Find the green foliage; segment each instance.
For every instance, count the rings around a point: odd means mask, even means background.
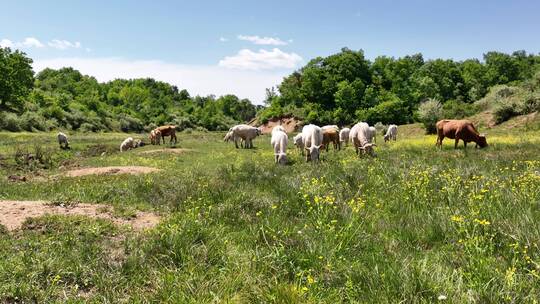
[[[450,119],[460,119],[468,117],[473,115],[478,112],[478,108],[475,104],[467,103],[460,101],[450,100],[443,104],[443,113],[442,117]]]
[[[22,112],[24,102],[23,98],[26,97],[32,88],[33,84],[33,71],[31,66],[32,60],[23,53],[17,50],[13,52],[10,48],[4,48],[0,47],[0,111],[7,111]]]
[[[435,134],[437,130],[436,129],[436,122],[443,118],[443,108],[441,104],[438,100],[434,99],[430,99],[419,105],[418,111],[418,115],[420,122],[422,122],[427,133],[428,134]]]
[[[494,85],[528,80],[540,66],[540,56],[518,51],[510,55],[496,52],[489,52],[484,55],[485,63],[475,59],[460,61],[437,59],[425,61],[421,54],[396,58],[381,56],[371,62],[365,59],[362,50],[354,51],[344,48],[341,52],[324,58],[318,57],[312,60],[305,66],[284,79],[279,86],[280,98],[269,98],[270,106],[259,114],[260,118],[290,114],[291,109],[304,109],[305,115],[301,116],[308,122],[321,123],[351,124],[360,120],[395,119],[392,124],[410,120],[420,103],[431,98],[440,100],[442,104],[450,102],[445,111],[449,116],[456,117],[473,114],[478,109],[468,104],[483,97],[487,92],[489,87]],[[397,104],[402,115],[388,114],[390,101],[396,102],[402,100],[406,104]]]
[[[517,115],[523,115],[538,111],[540,111],[540,87],[538,79],[540,78],[540,73],[537,73],[533,78],[521,85],[517,86],[498,85],[493,87],[484,98],[475,103],[477,107],[483,110],[488,110],[493,112],[496,123],[501,123]]]

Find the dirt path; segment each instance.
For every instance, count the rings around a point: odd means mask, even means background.
[[[76,177],[90,175],[101,175],[124,174],[130,174],[134,175],[141,174],[151,173],[160,171],[160,169],[150,167],[136,166],[113,166],[109,167],[95,167],[85,168],[67,171],[64,175],[70,177]]]
[[[154,227],[159,223],[160,217],[153,213],[138,211],[134,218],[126,219],[117,217],[112,214],[108,205],[78,203],[73,205],[65,206],[54,205],[46,201],[0,201],[0,224],[4,225],[10,231],[20,228],[25,220],[28,218],[38,217],[49,214],[54,215],[79,215],[110,220],[119,225],[129,225],[137,230]]]

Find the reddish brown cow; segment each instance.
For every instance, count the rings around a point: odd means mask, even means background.
[[[479,146],[483,148],[488,146],[485,135],[479,134],[471,121],[467,120],[441,120],[436,123],[437,132],[438,136],[436,144],[440,148],[442,148],[442,142],[445,137],[447,137],[451,139],[455,139],[455,148],[457,149],[458,144],[459,140],[463,140],[465,149],[468,142],[475,142],[477,147]]]
[[[161,134],[161,138],[163,139],[163,143],[165,143],[165,138],[166,136],[170,136],[170,142],[171,144],[174,138],[174,140],[175,145],[177,142],[176,131],[176,127],[172,125],[167,125],[165,126],[161,126],[155,129],[156,130],[158,130]]]
[[[339,131],[336,129],[331,128],[333,129],[327,129],[323,130],[323,140],[322,144],[324,149],[328,152],[329,146],[332,142],[334,146],[334,150],[341,149],[341,145],[339,139]]]

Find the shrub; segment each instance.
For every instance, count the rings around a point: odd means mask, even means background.
[[[48,125],[44,117],[35,112],[26,112],[21,115],[20,120],[20,126],[23,130],[30,131],[38,130],[43,131],[48,130]]]
[[[1,129],[13,132],[17,132],[21,130],[19,117],[15,114],[14,113],[0,112],[0,129]]]
[[[434,99],[430,99],[420,104],[418,111],[418,115],[420,122],[422,122],[428,134],[436,134],[436,125],[437,121],[441,119],[443,114],[443,108],[441,104],[438,100]]]
[[[143,130],[143,126],[142,122],[138,119],[125,114],[121,114],[123,115],[119,115],[119,119],[120,127],[121,131],[126,132],[142,132]]]
[[[459,119],[474,115],[478,112],[477,106],[474,104],[467,103],[460,101],[450,100],[443,104],[443,117],[446,118]]]
[[[398,100],[389,101],[383,102],[371,108],[364,112],[359,112],[358,119],[367,121],[371,125],[379,122],[387,124],[407,124],[410,120],[409,110],[405,102]]]

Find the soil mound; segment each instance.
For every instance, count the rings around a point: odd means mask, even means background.
[[[138,166],[112,166],[110,167],[95,167],[85,168],[67,171],[64,175],[70,177],[77,177],[89,175],[102,175],[125,174],[131,174],[133,175],[151,173],[161,171],[158,169],[150,167]]]
[[[4,225],[10,231],[20,228],[25,220],[28,218],[38,217],[49,214],[54,215],[79,215],[110,220],[116,224],[121,225],[129,225],[135,229],[139,230],[154,227],[159,223],[160,217],[153,213],[138,211],[133,218],[126,219],[117,217],[112,214],[108,205],[78,203],[66,205],[60,204],[55,204],[45,201],[0,201],[0,224]]]
[[[284,127],[285,131],[290,134],[294,132],[299,130],[303,125],[303,121],[296,117],[292,116],[283,116],[281,117],[276,117],[269,120],[265,123],[260,125],[258,120],[252,120],[249,124],[253,126],[257,126],[261,128],[263,134],[268,134],[272,132],[273,127],[280,125]]]

